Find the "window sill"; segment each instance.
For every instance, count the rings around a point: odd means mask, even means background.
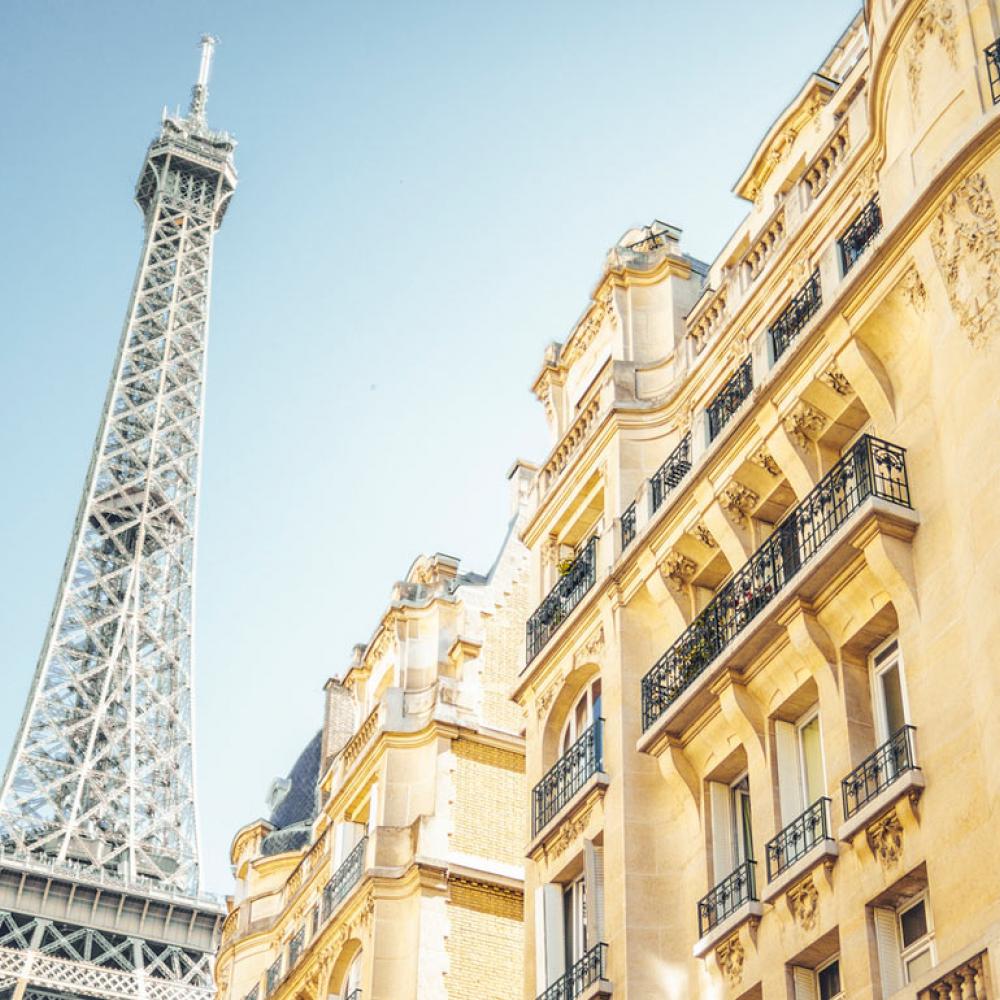
[[[692,953],[695,958],[704,958],[715,946],[728,937],[745,922],[760,919],[763,913],[762,905],[759,901],[751,900],[744,904],[732,914],[698,940],[693,948]]]
[[[903,797],[908,796],[915,801],[922,793],[926,785],[922,770],[915,768],[909,770],[875,797],[853,816],[839,827],[837,835],[839,840],[850,843],[856,835]]]
[[[577,1000],[607,1000],[613,996],[611,981],[600,979],[586,988],[578,995]]]

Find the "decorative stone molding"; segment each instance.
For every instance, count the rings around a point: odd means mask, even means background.
[[[592,810],[592,805],[574,817],[568,817],[560,826],[556,835],[545,849],[546,859],[552,859],[557,858],[579,837],[584,833],[589,822]]]
[[[952,66],[957,68],[957,35],[955,14],[949,0],[928,0],[915,20],[907,49],[907,74],[911,100],[914,110],[918,109],[920,90],[920,82],[923,60],[923,52],[928,38],[936,38],[948,57]]]
[[[811,875],[789,888],[786,896],[787,904],[795,920],[803,930],[810,931],[815,927],[818,919],[818,913],[819,893]]]
[[[778,477],[780,474],[780,468],[777,463],[765,447],[761,447],[752,454],[749,459],[751,463],[761,468],[772,477]]]
[[[536,710],[536,718],[540,721],[545,718],[562,682],[562,678],[558,678],[550,684],[542,693],[537,696],[535,704]]]
[[[997,330],[1000,289],[1000,229],[994,200],[984,176],[977,172],[966,179],[947,197],[932,226],[931,243],[936,261],[944,279],[952,309],[972,346],[982,346]]]
[[[763,270],[775,251],[783,242],[785,235],[785,215],[783,210],[778,212],[766,227],[744,258],[742,264],[747,270],[751,280],[755,280]]]
[[[951,971],[917,993],[917,1000],[989,1000],[990,995],[984,970],[986,950],[962,963]]]
[[[900,283],[900,291],[906,301],[915,311],[923,312],[926,306],[927,292],[919,273],[915,265],[911,265],[904,275]]]
[[[718,543],[707,527],[703,523],[699,522],[693,526],[690,533],[703,545],[709,548],[718,548]]]
[[[591,401],[565,434],[555,452],[542,469],[540,475],[542,490],[547,491],[589,435],[596,424],[600,411],[600,400],[599,395]]]
[[[757,493],[737,481],[733,481],[723,492],[718,499],[719,504],[728,514],[731,520],[738,525],[743,524],[760,499]]]
[[[878,173],[880,164],[871,159],[863,168],[854,184],[854,193],[859,201],[866,204],[875,196],[878,190]]]
[[[806,449],[815,439],[825,426],[827,422],[826,416],[806,403],[800,403],[793,412],[784,418],[783,426],[786,431],[801,448]]]
[[[866,828],[866,838],[873,855],[885,869],[893,867],[899,862],[902,853],[903,843],[903,827],[894,809]]]
[[[820,380],[839,395],[846,396],[850,394],[852,390],[850,383],[847,378],[834,361],[821,373]]]
[[[573,659],[574,667],[579,667],[587,663],[593,662],[601,657],[605,648],[605,638],[603,625],[598,628],[574,654]]]
[[[737,987],[742,982],[745,957],[744,950],[737,933],[730,937],[716,948],[715,954],[717,963],[731,988]]]
[[[724,285],[708,301],[700,316],[696,319],[688,332],[694,342],[695,353],[700,354],[702,350],[728,322],[727,303],[727,291]]]
[[[837,172],[842,164],[850,148],[848,122],[845,120],[827,146],[822,150],[804,174],[804,181],[809,192],[810,199],[815,199],[825,188],[831,176]]]
[[[659,564],[659,571],[664,581],[674,590],[678,592],[682,591],[693,576],[697,568],[697,564],[692,560],[676,550],[671,550]]]
[[[572,366],[586,351],[597,335],[606,317],[613,326],[617,326],[618,318],[614,305],[612,288],[610,284],[602,289],[588,313],[568,340],[563,352],[562,362],[567,368]]]

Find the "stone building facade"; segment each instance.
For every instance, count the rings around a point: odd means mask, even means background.
[[[996,53],[1000,8],[987,0],[870,0],[761,141],[734,190],[751,205],[746,219],[710,266],[684,254],[679,230],[661,223],[628,233],[610,253],[588,309],[565,342],[548,348],[534,387],[547,415],[555,446],[536,474],[524,540],[530,551],[534,606],[527,624],[526,664],[513,693],[526,712],[527,774],[532,796],[525,885],[527,962],[521,996],[557,1000],[580,997],[870,1000],[996,997],[1000,988],[1000,871],[996,818],[1000,813],[1000,674],[992,658],[1000,643],[1000,518],[995,493],[1000,471],[1000,304],[1000,114]]]
[[[527,553],[518,536],[525,482],[521,473],[513,479],[515,515],[499,558],[487,576],[461,572],[457,560],[442,554],[418,559],[393,591],[392,600],[369,644],[357,646],[344,677],[327,682],[324,724],[287,777],[271,786],[271,818],[251,823],[238,832],[231,847],[236,886],[215,966],[220,1000],[484,1000],[507,1000],[511,973],[523,960],[523,837],[527,796],[519,709],[508,698],[517,674],[528,596],[525,575]]]

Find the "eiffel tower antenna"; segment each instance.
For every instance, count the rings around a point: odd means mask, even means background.
[[[0,999],[92,996],[173,1000],[210,994],[210,960],[221,920],[218,905],[200,898],[197,818],[195,806],[192,671],[194,571],[206,346],[214,238],[236,186],[233,138],[206,125],[207,87],[215,38],[201,39],[201,62],[188,116],[165,116],[141,169],[134,198],[143,214],[145,237],[125,324],[58,594],[20,727],[0,791]],[[91,903],[71,911],[66,901]]]

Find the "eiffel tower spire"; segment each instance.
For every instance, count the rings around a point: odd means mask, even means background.
[[[147,151],[134,196],[144,218],[145,238],[121,340],[60,586],[26,708],[0,791],[0,866],[85,886],[115,884],[122,898],[195,897],[200,885],[193,769],[192,649],[195,535],[213,241],[236,185],[232,138],[206,128],[205,103],[214,38],[203,37],[200,70],[188,116],[164,116],[160,132]],[[6,972],[22,993],[29,978],[16,963],[36,946],[45,954],[63,955],[58,944],[45,951],[53,926],[42,904],[32,912],[0,911],[0,940],[22,941],[24,954],[12,956],[0,945],[0,1000]],[[135,977],[156,962],[133,934],[127,963],[114,966]],[[208,957],[191,955],[177,966],[193,983]],[[94,991],[69,973],[62,985],[74,994]],[[203,912],[207,926],[215,926],[217,913]],[[118,995],[105,984],[97,995]],[[22,928],[10,939],[10,925]],[[158,946],[170,947],[168,933]]]

